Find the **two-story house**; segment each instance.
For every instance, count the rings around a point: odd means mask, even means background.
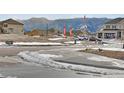
[[[97,37],[103,39],[124,39],[124,18],[117,18],[112,20],[111,20],[105,23],[100,31],[97,32]]]
[[[24,34],[23,26],[24,24],[15,20],[11,19],[7,19],[9,20],[1,21],[0,24],[0,33],[3,34]]]

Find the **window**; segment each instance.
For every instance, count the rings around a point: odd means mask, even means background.
[[[8,27],[8,25],[6,23],[2,26],[7,27]]]
[[[110,29],[110,25],[106,25],[106,29]]]
[[[112,29],[117,29],[116,26],[117,25],[112,25]]]
[[[105,39],[111,39],[115,38],[115,35],[117,34],[113,33],[105,33],[104,36]]]

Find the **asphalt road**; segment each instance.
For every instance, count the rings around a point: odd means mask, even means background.
[[[36,64],[32,62],[26,62],[24,59],[22,62],[23,63],[18,63],[10,65],[11,64],[6,64],[2,66],[1,64],[0,69],[0,71],[1,77],[9,77],[26,78],[84,78],[89,77],[87,78],[94,77],[124,77],[124,71],[123,69],[119,70],[116,66],[116,68],[107,68],[110,67],[115,67],[112,62],[108,62],[100,61],[101,62],[89,60],[86,58],[90,57],[95,56],[97,55],[91,54],[78,52],[77,50],[82,48],[82,46],[43,46],[41,47],[14,47],[4,48],[0,48],[0,56],[5,56],[14,57],[18,59],[18,57],[15,57],[19,52],[24,51],[41,51],[38,53],[45,54],[49,54],[62,55],[65,57],[57,59],[52,59],[59,62],[70,63],[70,64],[81,65],[87,68],[88,70],[88,71],[84,69],[84,71],[75,71],[67,69],[60,69],[49,67],[43,66],[40,64]],[[107,74],[96,73],[92,73],[92,67],[96,68],[99,70],[103,69],[103,71],[110,72],[110,74],[105,75]],[[100,67],[101,66],[103,67]]]

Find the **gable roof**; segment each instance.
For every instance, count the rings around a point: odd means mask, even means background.
[[[117,18],[112,20],[111,20],[105,23],[106,24],[116,24],[122,21],[123,19],[124,21],[124,18]]]
[[[8,19],[0,22],[3,24],[4,23],[12,24],[23,25],[24,25],[24,24],[13,19]]]

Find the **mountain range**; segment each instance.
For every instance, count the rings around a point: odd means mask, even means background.
[[[63,28],[65,24],[66,26],[67,31],[69,31],[70,26],[72,26],[74,30],[79,29],[81,26],[86,25],[87,25],[87,27],[88,31],[92,32],[96,32],[104,23],[112,19],[104,18],[88,18],[85,20],[82,18],[77,18],[65,19],[61,19],[51,20],[44,18],[29,18],[31,19],[24,20],[20,20],[23,24],[24,22],[24,30],[25,32],[32,31],[34,29],[39,29],[46,30],[48,27],[48,29],[52,28],[57,29],[61,31],[63,31]]]

